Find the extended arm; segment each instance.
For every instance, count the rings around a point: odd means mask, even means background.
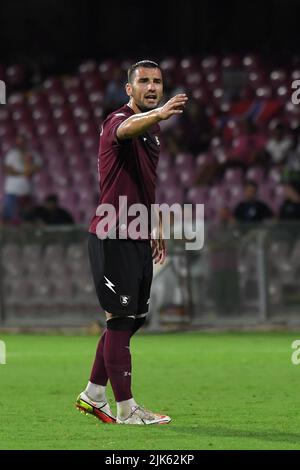
[[[127,119],[118,127],[117,132],[117,138],[121,140],[133,138],[143,133],[160,121],[167,119],[173,115],[180,114],[183,112],[183,108],[188,98],[187,98],[185,94],[178,94],[172,98],[163,106],[153,110],[143,113],[138,113],[132,116]]]
[[[155,215],[157,220],[155,221],[158,226],[154,227],[154,229],[151,235],[151,239],[152,257],[155,264],[159,263],[162,265],[166,259],[167,253],[167,247],[166,240],[163,233],[162,213],[156,211]]]

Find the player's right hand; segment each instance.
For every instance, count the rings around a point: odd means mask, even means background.
[[[159,116],[161,120],[165,120],[172,116],[173,115],[180,114],[182,113],[188,98],[186,94],[177,94],[163,105],[162,107],[158,108]]]

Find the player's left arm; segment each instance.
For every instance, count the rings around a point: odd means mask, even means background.
[[[155,264],[159,263],[160,264],[162,265],[164,263],[167,256],[167,245],[166,240],[164,237],[163,231],[162,216],[161,212],[160,211],[157,215],[158,219],[158,226],[155,230],[157,231],[154,234],[154,238],[151,239],[152,255]]]

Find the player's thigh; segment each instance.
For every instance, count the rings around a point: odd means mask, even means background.
[[[141,264],[139,254],[134,242],[126,240],[96,240],[100,241],[95,250],[95,242],[89,243],[90,253],[90,257],[95,285],[99,301],[104,310],[114,315],[122,315],[127,316],[136,313],[137,309],[139,280],[141,268]]]
[[[138,302],[137,315],[141,315],[147,313],[149,309],[151,288],[153,277],[153,267],[152,252],[150,244],[146,243],[144,250],[144,257],[143,276],[139,288],[139,295]]]
[[[100,292],[100,288],[102,281],[104,273],[104,253],[103,240],[98,239],[97,235],[90,233],[88,240],[88,249],[89,259],[91,270],[96,292],[99,299]]]

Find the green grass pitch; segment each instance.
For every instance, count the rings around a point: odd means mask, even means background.
[[[94,417],[81,415],[74,407],[75,397],[86,385],[97,342],[97,336],[0,335],[7,348],[7,364],[0,366],[0,449],[83,449],[126,450],[141,449],[151,450],[222,449],[300,449],[299,417],[300,413],[300,367],[291,363],[291,341],[300,338],[300,333],[195,333],[148,335],[140,334],[133,338],[131,347],[134,367],[133,388],[136,400],[150,410],[167,413],[174,419],[171,424],[163,426],[126,426],[101,424]],[[108,396],[112,400],[112,393],[109,387]]]

